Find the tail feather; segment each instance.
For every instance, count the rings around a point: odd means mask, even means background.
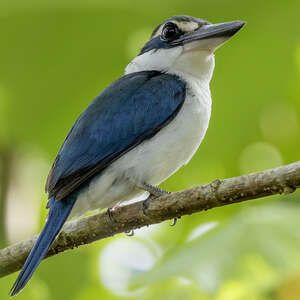
[[[58,234],[64,223],[68,217],[75,202],[76,198],[69,198],[62,200],[56,201],[52,198],[50,201],[50,209],[48,219],[45,225],[29,255],[17,279],[12,287],[10,291],[10,296],[13,296],[19,293],[25,286],[42,260],[46,255],[49,248]]]

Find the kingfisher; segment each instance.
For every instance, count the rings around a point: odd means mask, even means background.
[[[49,200],[47,207],[50,211],[45,225],[27,259],[10,292],[12,297],[23,289],[42,260],[67,219],[84,215],[88,211],[107,208],[111,215],[113,208],[121,203],[148,193],[154,198],[168,193],[157,186],[190,161],[204,137],[208,127],[211,113],[211,94],[209,86],[215,64],[214,51],[242,28],[246,22],[236,21],[214,24],[202,19],[184,15],[179,15],[167,19],[156,27],[139,54],[127,65],[124,76],[118,79],[102,91],[78,118],[67,135],[52,166],[46,182],[46,190]]]

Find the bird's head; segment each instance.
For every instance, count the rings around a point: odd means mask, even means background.
[[[148,70],[156,70],[181,75],[191,75],[203,80],[210,80],[211,78],[214,66],[214,51],[242,28],[245,22],[237,21],[223,23],[213,24],[205,20],[184,15],[178,15],[170,18],[157,26],[154,30],[149,40],[144,46],[137,57],[127,66],[126,73]]]

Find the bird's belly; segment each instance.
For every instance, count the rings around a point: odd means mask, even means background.
[[[169,177],[181,167],[189,161],[199,146],[206,132],[209,121],[211,109],[211,104],[210,99],[202,99],[193,94],[187,94],[186,100],[178,114],[167,126],[163,128],[152,138],[143,142],[139,145],[121,157],[104,170],[100,175],[96,176],[79,196],[72,212],[72,216],[81,214],[86,211],[100,208],[111,207],[117,203],[122,201],[126,201],[143,194],[143,191],[137,188],[134,183],[140,183],[145,182],[156,186]]]

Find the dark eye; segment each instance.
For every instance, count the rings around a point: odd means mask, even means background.
[[[172,23],[167,23],[162,30],[161,37],[162,39],[167,41],[171,41],[179,37],[180,36],[180,32],[176,24]]]

